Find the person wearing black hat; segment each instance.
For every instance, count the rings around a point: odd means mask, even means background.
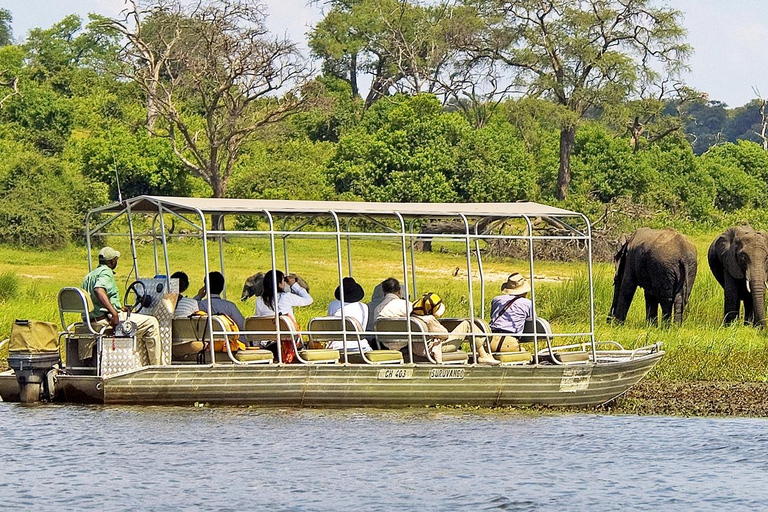
[[[341,317],[342,297],[343,301],[344,316],[353,318],[357,320],[362,328],[367,327],[368,316],[369,312],[366,304],[362,302],[365,295],[363,288],[351,277],[345,277],[342,281],[342,285],[336,288],[334,295],[336,299],[329,304],[327,315]]]

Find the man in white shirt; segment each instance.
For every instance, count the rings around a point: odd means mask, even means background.
[[[411,310],[411,306],[406,300],[401,297],[401,290],[399,281],[391,276],[382,282],[382,290],[384,294],[384,298],[374,311],[374,317],[377,321],[380,318],[390,318],[407,317]]]

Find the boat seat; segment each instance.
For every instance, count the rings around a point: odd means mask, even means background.
[[[407,354],[409,327],[411,335],[412,345],[414,351],[414,363],[418,357],[427,362],[438,364],[426,348],[429,340],[432,335],[423,321],[415,317],[401,318],[381,318],[374,322],[378,340],[391,349],[397,347]],[[443,352],[442,357],[442,364],[464,364],[468,363],[469,353],[460,350],[452,352]],[[420,356],[418,352],[426,353],[426,356]]]
[[[536,317],[535,321],[531,318],[526,319],[522,333],[515,336],[519,343],[533,343],[536,338],[540,341],[546,342],[548,340],[551,342],[553,338],[553,332],[548,321],[540,317]]]
[[[362,335],[362,327],[356,319],[347,317],[345,325],[341,317],[327,316],[310,319],[308,327],[308,334],[310,341],[324,343],[336,341],[342,341],[347,348],[347,361],[371,364],[403,364],[403,356],[401,352],[396,350],[370,350],[366,341],[364,346]],[[364,348],[368,348],[366,352]]]
[[[188,318],[174,318],[172,322],[172,351],[173,361],[184,362],[196,362],[203,364],[210,362],[210,350],[207,346],[206,339],[210,339],[208,332],[208,318],[204,316]],[[234,363],[233,358],[240,362],[250,364],[260,363],[269,364],[273,362],[273,354],[269,351],[265,350],[231,351],[230,347],[226,352],[215,352],[214,356],[217,363],[223,363],[227,362]],[[214,331],[226,331],[226,325],[214,315],[212,319],[214,323]],[[226,342],[223,346],[228,347]]]
[[[60,290],[57,297],[57,301],[62,329],[60,336],[65,338],[65,345],[66,367],[70,370],[89,373],[98,372],[99,358],[103,337],[111,333],[111,329],[108,325],[99,329],[90,321],[90,313],[93,309],[93,304],[89,294],[77,287],[65,287]],[[76,314],[77,321],[71,323],[67,323],[67,315],[70,319]]]
[[[280,315],[280,342],[292,344],[299,362],[306,364],[333,364],[339,362],[340,354],[339,350],[325,349],[300,349],[300,335],[290,319],[284,315]],[[261,344],[262,342],[277,343],[277,330],[275,317],[271,315],[258,317],[254,316],[246,318],[244,331],[249,332],[253,331],[259,334],[246,334],[246,339],[251,343]]]
[[[565,365],[572,364],[582,364],[590,362],[590,356],[589,352],[583,351],[553,351],[554,356],[557,360],[557,364],[561,364]],[[552,356],[547,348],[543,350],[539,351],[539,359],[542,361],[547,361],[552,362]]]
[[[505,352],[495,353],[494,356],[496,359],[500,361],[501,365],[518,365],[527,364],[531,362],[532,358],[532,353],[525,351],[513,351],[511,352]]]

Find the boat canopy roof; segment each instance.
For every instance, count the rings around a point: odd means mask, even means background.
[[[396,212],[407,217],[443,217],[464,215],[470,217],[534,217],[545,216],[560,217],[583,216],[579,213],[534,202],[490,203],[395,203],[373,202],[284,200],[216,198],[174,197],[143,195],[92,210],[91,213],[123,212],[127,209],[135,213],[155,213],[161,208],[177,213],[228,214],[260,214],[266,212],[292,215],[334,213],[341,215],[391,215]]]

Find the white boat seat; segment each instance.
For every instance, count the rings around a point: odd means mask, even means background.
[[[410,329],[414,358],[419,357],[418,352],[426,353],[426,357],[422,358],[433,364],[438,364],[426,348],[429,340],[432,335],[423,321],[414,317],[402,318],[381,318],[374,322],[378,340],[391,349],[395,347],[401,348],[406,354],[409,340],[408,330]],[[453,352],[443,352],[442,357],[442,364],[464,364],[468,363],[469,353],[460,350]]]
[[[370,364],[403,364],[403,356],[401,352],[396,350],[363,350],[369,346],[366,339],[365,344],[362,335],[362,328],[357,320],[353,318],[346,318],[346,325],[341,317],[328,316],[311,319],[308,326],[308,334],[310,341],[324,343],[336,341],[342,341],[347,348],[347,362],[360,362]],[[342,349],[337,351],[342,354]]]

